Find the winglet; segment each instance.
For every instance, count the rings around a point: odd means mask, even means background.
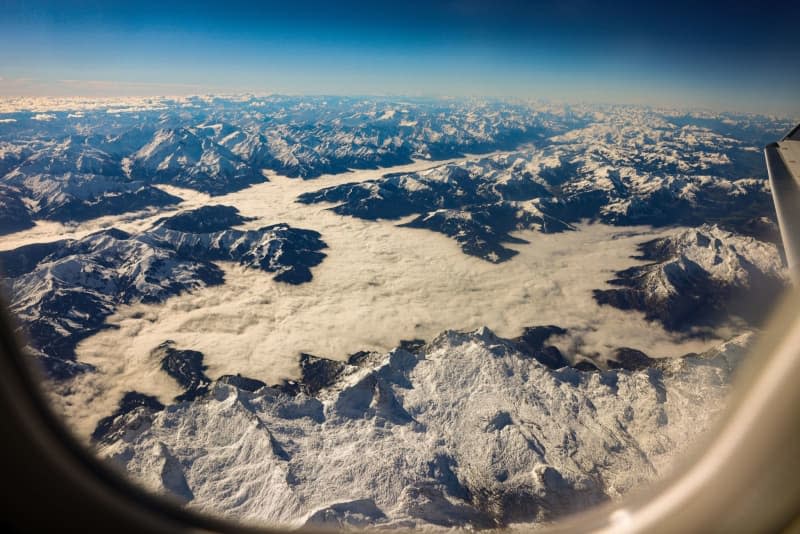
[[[800,286],[800,124],[785,136],[781,142],[768,144],[764,150],[771,188],[788,265],[794,283]]]

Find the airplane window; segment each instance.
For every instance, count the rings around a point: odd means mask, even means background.
[[[254,524],[343,528],[495,528],[542,525],[601,503],[619,499],[665,476],[717,420],[740,366],[791,280],[762,149],[785,136],[800,120],[795,74],[783,75],[778,61],[765,66],[757,52],[796,54],[772,49],[783,21],[746,8],[712,15],[725,23],[700,32],[702,7],[665,12],[649,7],[464,2],[383,7],[357,2],[292,6],[233,1],[222,12],[202,2],[190,14],[178,3],[130,7],[11,2],[0,32],[0,48],[19,52],[0,57],[0,287],[48,400],[80,442],[132,480],[191,509]]]

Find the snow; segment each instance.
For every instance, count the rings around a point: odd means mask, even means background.
[[[682,256],[702,266],[711,276],[712,280],[723,281],[733,286],[747,286],[750,278],[750,270],[754,268],[759,272],[776,279],[788,279],[786,271],[782,263],[776,245],[759,241],[751,237],[737,235],[713,225],[705,225],[695,230],[689,230],[676,234],[674,239],[679,245]]]
[[[312,397],[302,393],[293,398],[268,387],[252,393],[219,383],[201,400],[176,404],[152,417],[139,410],[126,415],[125,433],[100,445],[99,452],[150,489],[182,498],[189,507],[262,524],[302,525],[311,517],[338,521],[347,510],[352,520],[383,527],[501,526],[513,523],[546,521],[608,498],[615,498],[668,472],[674,458],[706,430],[723,403],[731,373],[752,336],[740,337],[706,356],[675,361],[664,371],[582,372],[568,368],[554,371],[524,357],[486,328],[467,334],[445,331],[416,355],[400,349],[371,356],[362,367],[349,366],[336,383]]]

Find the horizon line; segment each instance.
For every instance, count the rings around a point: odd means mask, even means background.
[[[320,98],[409,99],[453,101],[493,101],[524,104],[538,103],[547,105],[568,106],[632,107],[657,111],[668,111],[694,113],[698,112],[778,118],[782,116],[800,122],[800,112],[770,112],[746,110],[723,106],[715,108],[699,104],[690,104],[680,105],[663,103],[629,102],[600,99],[560,99],[544,96],[527,96],[494,94],[452,95],[437,93],[369,93],[282,91],[267,92],[246,90],[230,92],[207,92],[167,93],[147,95],[122,95],[108,94],[88,95],[74,94],[70,95],[0,94],[0,101],[9,102],[22,100],[33,101],[68,101],[83,102],[100,101],[111,103],[138,100],[177,100],[195,98],[201,99],[212,98],[230,99],[247,97],[254,98],[284,97],[289,98]],[[0,114],[5,115],[15,113],[44,111],[40,108],[34,110],[21,107],[13,111],[0,109]],[[144,82],[137,86],[179,85],[190,86],[193,84],[160,84]],[[57,112],[62,110],[51,110]]]

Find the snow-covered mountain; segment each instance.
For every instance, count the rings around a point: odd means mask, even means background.
[[[151,185],[155,183],[175,185],[219,196],[264,181],[263,169],[294,177],[313,178],[325,173],[340,173],[352,168],[373,168],[411,162],[413,158],[437,159],[456,156],[466,151],[481,151],[516,147],[519,143],[543,138],[546,133],[560,133],[577,120],[506,103],[419,100],[400,103],[368,99],[267,97],[242,99],[200,99],[129,108],[91,109],[79,112],[53,111],[44,122],[35,113],[15,112],[11,121],[0,121],[0,182],[19,188],[2,194],[10,202],[29,207],[7,226],[9,231],[24,226],[25,218],[76,221],[173,204],[178,200]]]
[[[443,165],[420,173],[402,174],[388,174],[381,178],[360,183],[340,185],[301,195],[297,201],[305,203],[330,202],[338,204],[332,208],[335,213],[369,219],[397,219],[408,215],[419,214],[408,226],[428,229],[443,233],[457,240],[465,253],[496,262],[509,260],[516,252],[502,246],[503,242],[520,242],[508,234],[515,230],[536,228],[544,232],[562,231],[569,228],[568,224],[557,218],[548,215],[542,208],[542,200],[551,196],[544,180],[525,171],[514,158],[511,170],[507,166],[511,158],[501,156],[485,158],[461,164]]]
[[[92,146],[86,138],[71,136],[63,140],[50,142],[38,147],[1,177],[0,183],[6,186],[4,196],[25,209],[18,215],[20,222],[27,218],[46,219],[59,221],[84,220],[152,207],[164,207],[177,203],[180,199],[138,180],[132,180],[125,175],[119,161],[109,154]]]
[[[503,246],[504,242],[515,242],[508,234],[514,230],[534,229],[547,233],[568,230],[571,224],[586,218],[618,226],[645,224],[659,226],[683,224],[693,226],[709,222],[717,222],[737,231],[750,231],[754,221],[766,216],[774,218],[770,193],[765,179],[751,178],[731,179],[704,173],[727,165],[734,169],[725,152],[730,144],[740,149],[741,143],[704,130],[680,129],[662,120],[656,127],[645,125],[618,127],[613,120],[608,124],[594,124],[553,138],[548,147],[486,157],[409,174],[391,174],[369,181],[335,186],[304,194],[298,200],[305,203],[334,203],[333,212],[366,219],[395,219],[410,215],[418,216],[407,225],[444,233],[458,241],[465,253],[493,262],[510,260],[516,252]]]
[[[12,233],[27,229],[33,227],[34,223],[31,217],[30,211],[23,201],[19,188],[12,187],[5,185],[0,185],[0,235]]]
[[[239,230],[230,227],[245,222],[236,209],[223,206],[206,206],[160,220],[150,229],[138,234],[131,234],[115,229],[104,230],[80,239],[30,245],[0,253],[0,264],[6,277],[3,282],[13,312],[26,332],[31,348],[42,360],[51,376],[64,378],[84,368],[74,366],[74,349],[78,342],[103,328],[105,320],[118,305],[136,302],[158,302],[185,291],[225,282],[222,272],[213,261],[233,261],[274,274],[275,280],[292,284],[304,283],[312,279],[310,268],[322,262],[325,244],[317,232],[277,224],[254,230]]]
[[[82,110],[53,109],[47,121],[36,120],[35,111],[6,113],[14,122],[0,122],[0,181],[31,186],[19,194],[30,201],[33,219],[78,220],[165,205],[176,200],[149,186],[155,182],[187,187],[219,196],[264,181],[263,168],[292,177],[310,178],[354,168],[372,168],[407,163],[415,159],[447,159],[467,153],[515,148],[527,142],[553,149],[541,159],[550,170],[540,174],[556,189],[566,177],[572,182],[553,194],[566,201],[565,209],[547,215],[563,219],[585,216],[642,221],[670,219],[666,212],[678,210],[691,218],[693,202],[707,204],[719,201],[719,213],[731,207],[725,197],[736,196],[749,212],[764,211],[763,182],[725,186],[702,184],[700,196],[695,197],[696,184],[683,176],[746,178],[764,174],[759,151],[751,143],[776,134],[785,124],[775,119],[728,116],[712,119],[630,107],[587,108],[470,100],[314,98],[270,97],[164,99],[134,106],[95,106]]]
[[[123,161],[132,177],[194,189],[214,195],[218,195],[241,189],[264,180],[258,169],[251,167],[230,151],[206,137],[200,136],[191,129],[179,128],[157,130],[149,142]]]
[[[682,231],[665,238],[640,244],[641,256],[636,258],[653,262],[643,266],[636,266],[617,273],[617,277],[609,282],[619,288],[594,291],[594,297],[600,304],[607,304],[623,309],[637,309],[645,312],[650,319],[657,319],[668,328],[675,329],[694,325],[711,324],[726,316],[740,316],[752,322],[760,323],[768,314],[769,308],[789,282],[776,245],[726,231],[715,225],[704,225],[698,228]]]
[[[409,344],[386,354],[358,353],[345,363],[304,356],[301,380],[272,387],[241,377],[225,377],[212,383],[204,376],[180,382],[188,391],[167,409],[156,399],[130,391],[115,414],[102,421],[95,433],[99,453],[153,490],[174,496],[196,509],[264,522],[319,526],[452,527],[485,528],[544,521],[620,495],[664,472],[672,456],[684,450],[720,409],[732,371],[752,340],[745,334],[709,353],[670,360],[652,360],[643,355],[620,362],[595,362],[605,370],[583,370],[564,364],[551,367],[521,350],[521,342],[499,338],[487,329],[468,333],[446,332],[424,346]],[[166,359],[183,352],[182,361],[201,365],[202,355],[164,345],[157,348]],[[536,344],[557,331],[532,329]],[[174,377],[174,360],[164,367]]]

